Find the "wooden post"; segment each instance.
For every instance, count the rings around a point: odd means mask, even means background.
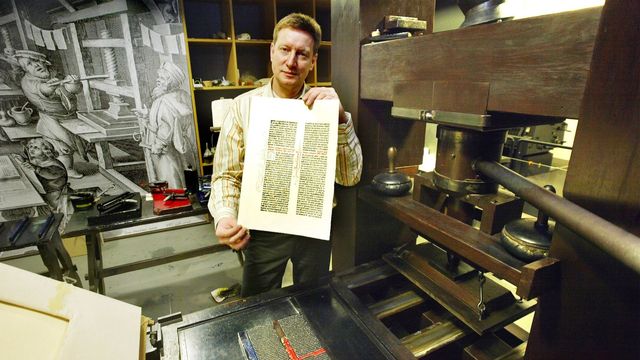
[[[399,151],[396,161],[396,167],[416,169],[421,162],[424,143],[425,124],[408,121],[401,122],[389,120],[391,102],[360,100],[360,56],[361,46],[385,15],[395,15],[412,16],[427,21],[428,33],[432,31],[435,1],[403,0],[331,0],[332,48],[331,52],[332,72],[332,83],[340,97],[342,104],[352,115],[362,147],[364,160],[363,176],[359,186],[367,185],[377,173],[384,170],[388,164],[386,152],[390,146],[396,146]],[[356,214],[359,205],[357,201],[357,188],[340,188],[336,192],[338,206],[334,209],[333,236],[333,270],[344,270],[371,259],[371,250],[384,246],[383,236],[370,236],[366,220],[359,228],[365,232],[356,235]]]
[[[640,2],[628,0],[608,0],[603,9],[591,63],[590,72],[580,110],[579,124],[564,187],[565,197],[633,233],[640,235],[640,99],[640,64],[637,55],[640,50],[640,34],[636,20],[640,14]],[[565,228],[557,226],[549,255],[561,261],[561,283],[558,291],[540,296],[525,358],[532,359],[587,358],[636,359],[640,356],[640,307],[637,302],[640,297],[640,276]],[[639,244],[629,247],[629,251],[640,251]]]

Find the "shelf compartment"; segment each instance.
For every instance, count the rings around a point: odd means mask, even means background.
[[[319,83],[325,83],[331,81],[331,48],[323,47],[319,48],[316,70],[316,81]]]
[[[314,10],[312,1],[286,0],[276,0],[276,20],[278,21],[287,15],[291,13],[302,13],[312,17],[314,16]]]
[[[224,32],[229,39],[232,35],[232,26],[230,16],[230,0],[216,0],[206,1],[184,0],[184,16],[186,20],[186,35],[191,38],[206,38],[213,39],[217,33]]]
[[[252,39],[268,39],[272,38],[272,31],[275,25],[274,7],[273,0],[233,0],[233,7],[234,29],[236,37],[242,33],[249,33]]]
[[[190,55],[191,71],[193,78],[207,80],[220,79],[224,76],[228,80],[237,84],[237,80],[235,64],[235,54],[232,50],[232,44],[228,43],[215,45],[199,43],[194,43],[189,45]]]
[[[206,143],[208,143],[210,147],[215,147],[217,142],[219,131],[212,131],[210,130],[213,125],[213,122],[211,108],[211,102],[223,98],[233,98],[247,91],[245,88],[223,87],[225,88],[218,91],[195,91],[193,95],[194,97],[195,113],[197,114],[198,128],[198,138],[200,145],[200,156],[204,152]]]
[[[315,0],[316,5],[314,17],[321,27],[322,29],[322,41],[331,41],[331,0]]]
[[[240,76],[238,85],[242,85],[242,79],[247,74],[253,75],[258,80],[262,78],[266,78],[271,76],[271,65],[269,61],[270,57],[270,47],[263,45],[261,46],[237,46],[236,48],[238,64],[238,69]]]

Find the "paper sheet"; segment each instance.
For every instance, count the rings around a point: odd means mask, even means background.
[[[32,27],[31,23],[27,20],[24,20],[25,26],[25,32],[28,39],[33,40],[34,40],[32,31]]]
[[[53,360],[58,358],[68,326],[68,320],[60,318],[0,301],[0,319],[3,319],[3,325],[0,329],[0,354],[7,359],[30,359]],[[23,342],[11,340],[34,338],[38,339],[38,346],[26,346]]]
[[[211,102],[212,120],[213,120],[212,125],[214,128],[219,129],[221,126],[223,121],[226,117],[233,103],[233,99],[218,99]]]
[[[330,233],[336,161],[338,116],[338,100],[317,100],[311,110],[300,100],[255,97],[251,99],[250,117],[238,218],[238,223],[250,229],[278,232],[328,240]]]
[[[179,50],[178,46],[177,37],[176,35],[169,35],[164,37],[167,47],[167,49],[170,54],[179,54]]]
[[[178,43],[180,50],[180,54],[186,54],[185,41],[184,37],[184,33],[180,33],[179,35],[178,33]]]
[[[13,163],[10,159],[8,155],[2,155],[0,158],[0,180],[19,179],[20,175],[18,171]]]
[[[0,181],[0,210],[7,210],[35,206],[46,205],[39,193],[44,194],[45,192],[42,186],[33,171],[25,167],[21,166],[16,162],[8,157],[4,160],[9,159],[9,164],[20,174],[19,178]]]
[[[4,264],[0,262],[0,304],[3,304],[0,315],[0,359],[28,359],[32,359],[105,360],[138,360],[140,347],[140,330],[141,308],[64,283]],[[27,319],[33,324],[31,333],[26,337],[24,326]],[[44,358],[36,350],[43,350]],[[64,321],[52,321],[51,317]],[[44,329],[47,335],[40,335]],[[42,349],[31,349],[38,346]]]
[[[150,37],[152,46],[155,51],[160,53],[164,53],[164,49],[161,35],[152,30],[149,30]]]
[[[142,38],[143,42],[143,45],[150,47],[151,45],[149,30],[145,25],[141,23],[140,25],[141,29]]]
[[[32,24],[32,31],[35,43],[39,46],[42,47],[46,46],[45,45],[41,30],[41,29]]]
[[[53,35],[52,31],[46,30],[42,30],[42,34],[45,45],[48,50],[56,50],[56,48],[55,43],[53,39]]]
[[[57,29],[53,31],[53,37],[57,48],[59,49],[66,50],[67,48],[66,41],[64,35],[62,27],[61,29]]]

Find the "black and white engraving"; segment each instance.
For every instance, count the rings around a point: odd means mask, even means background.
[[[69,213],[68,195],[78,191],[113,194],[129,191],[146,193],[149,182],[165,180],[173,187],[184,187],[184,169],[190,166],[198,169],[193,114],[188,88],[185,41],[177,0],[115,0],[104,2],[75,2],[51,0],[2,0],[0,4],[0,139],[0,221],[55,212]]]

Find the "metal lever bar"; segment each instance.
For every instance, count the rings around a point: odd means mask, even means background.
[[[477,305],[478,313],[479,317],[479,321],[483,320],[486,314],[486,305],[484,301],[484,285],[486,281],[484,273],[482,271],[478,271],[479,291],[479,302]]]
[[[81,77],[76,80],[79,81],[92,80],[99,79],[105,79],[109,77],[109,75],[88,75],[90,76]],[[47,84],[50,85],[54,85],[52,86],[73,82],[73,80],[69,79],[64,79],[66,80],[61,80]]]
[[[640,275],[640,251],[636,251],[640,246],[640,238],[593,213],[535,184],[511,170],[496,162],[479,160],[474,163],[474,169],[480,172],[503,186],[568,228],[589,241]]]

